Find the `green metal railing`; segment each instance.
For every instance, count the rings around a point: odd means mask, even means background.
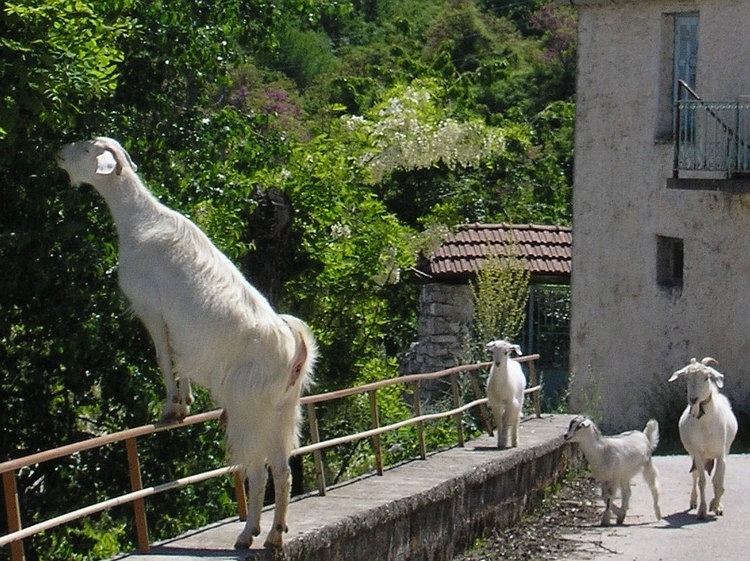
[[[750,101],[705,101],[684,82],[680,80],[680,91],[686,91],[690,99],[681,99],[675,103],[674,132],[675,147],[673,176],[677,178],[681,172],[703,172],[722,175],[727,178],[750,173]]]

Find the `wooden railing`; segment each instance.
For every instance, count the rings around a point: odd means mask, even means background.
[[[134,508],[137,547],[144,552],[150,551],[150,544],[145,504],[147,497],[217,477],[233,474],[237,498],[239,519],[245,520],[247,516],[244,482],[239,475],[238,466],[226,466],[161,484],[144,488],[137,448],[137,439],[148,435],[218,419],[223,411],[217,410],[190,416],[179,422],[146,425],[68,445],[0,463],[8,527],[8,533],[0,536],[0,546],[10,545],[12,561],[25,561],[23,540],[38,533],[123,504],[132,503]],[[301,403],[306,406],[312,443],[293,450],[292,455],[313,454],[318,493],[326,494],[325,470],[321,450],[345,443],[368,438],[372,439],[375,458],[375,471],[381,476],[384,472],[383,454],[380,443],[380,434],[416,424],[420,457],[426,460],[427,452],[424,436],[424,424],[429,421],[452,416],[455,420],[458,446],[464,446],[462,413],[472,408],[480,407],[487,430],[492,434],[492,425],[477,377],[475,372],[492,364],[486,362],[470,365],[463,365],[436,372],[403,376],[346,389],[303,397]],[[54,517],[27,527],[22,526],[16,477],[17,472],[23,468],[85,451],[124,441],[126,447],[131,489],[128,493]],[[369,395],[372,429],[363,432],[321,441],[315,407],[318,404],[362,393]],[[414,416],[401,422],[380,427],[378,410],[377,389],[397,384],[412,384],[414,389]],[[430,414],[422,414],[419,392],[421,382],[450,376],[453,409]],[[535,364],[540,355],[525,355],[516,360],[528,363],[529,385],[525,392],[532,395],[534,410],[537,417],[541,416],[540,393]],[[461,373],[469,373],[471,386],[476,399],[462,405],[459,377]]]

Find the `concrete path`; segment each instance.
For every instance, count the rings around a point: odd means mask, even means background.
[[[386,470],[383,477],[369,476],[328,490],[325,496],[311,496],[292,502],[289,511],[289,534],[285,535],[284,557],[294,561],[317,559],[361,561],[416,558],[412,553],[447,543],[441,555],[430,553],[429,558],[450,559],[453,540],[466,539],[468,532],[480,529],[487,519],[503,518],[511,521],[523,512],[527,500],[549,485],[548,471],[560,477],[565,472],[569,449],[562,437],[572,416],[567,415],[545,415],[540,419],[524,419],[520,432],[520,447],[498,452],[495,439],[485,435],[466,443],[465,447],[451,449],[430,455],[426,461],[417,460]],[[250,551],[234,551],[231,546],[244,525],[234,517],[153,546],[149,554],[132,553],[116,558],[125,561],[194,561],[208,559],[219,561],[267,560],[272,558],[271,552],[261,547],[274,512],[269,509],[262,514],[263,532]]]
[[[722,501],[725,514],[719,518],[710,513],[708,521],[697,521],[695,510],[688,511],[692,478],[689,472],[691,462],[689,456],[661,456],[654,459],[658,470],[661,493],[660,504],[663,520],[655,521],[648,487],[639,474],[634,480],[630,509],[623,526],[581,528],[578,532],[565,537],[581,543],[576,555],[568,556],[565,561],[662,561],[682,560],[699,561],[720,559],[733,560],[750,559],[750,532],[746,529],[750,515],[750,455],[729,455],[725,480],[726,491]],[[713,496],[713,488],[709,480],[706,492],[708,502]],[[604,504],[596,497],[597,505]]]

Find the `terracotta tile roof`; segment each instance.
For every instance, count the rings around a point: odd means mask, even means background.
[[[515,246],[519,256],[525,259],[534,278],[551,277],[560,282],[569,282],[571,266],[572,232],[570,227],[526,224],[484,224],[474,223],[459,226],[452,232],[430,258],[423,261],[418,267],[419,276],[441,280],[458,280],[471,276],[480,270],[489,251],[500,256],[507,255],[508,249]]]

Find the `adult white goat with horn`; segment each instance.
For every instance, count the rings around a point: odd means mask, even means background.
[[[119,239],[119,284],[154,341],[158,363],[168,393],[162,416],[165,420],[185,417],[192,402],[191,381],[208,388],[215,402],[224,409],[228,447],[234,463],[242,465],[249,482],[248,520],[234,547],[247,549],[260,531],[260,519],[267,476],[266,464],[270,465],[275,485],[275,517],[265,545],[281,547],[283,532],[287,531],[286,514],[289,501],[291,478],[288,460],[297,440],[300,394],[309,382],[317,353],[316,343],[306,323],[291,316],[277,314],[266,299],[254,288],[196,225],[182,215],[164,206],[145,188],[128,153],[113,139],[102,137],[66,145],[55,154],[58,164],[68,173],[72,185],[90,184],[102,195],[111,211]]]
[[[723,387],[724,375],[713,367],[719,363],[711,357],[705,357],[699,362],[693,357],[688,365],[674,372],[669,379],[670,382],[682,378],[686,379],[688,403],[679,421],[680,438],[685,448],[692,458],[691,472],[693,476],[693,483],[690,500],[690,509],[698,508],[697,517],[705,520],[709,509],[717,515],[723,515],[722,497],[724,493],[724,480],[727,456],[738,429],[738,424],[728,399],[718,391]],[[715,464],[713,479],[714,497],[708,509],[705,496],[706,473],[710,476]],[[698,504],[698,492],[700,496],[700,504]]]

